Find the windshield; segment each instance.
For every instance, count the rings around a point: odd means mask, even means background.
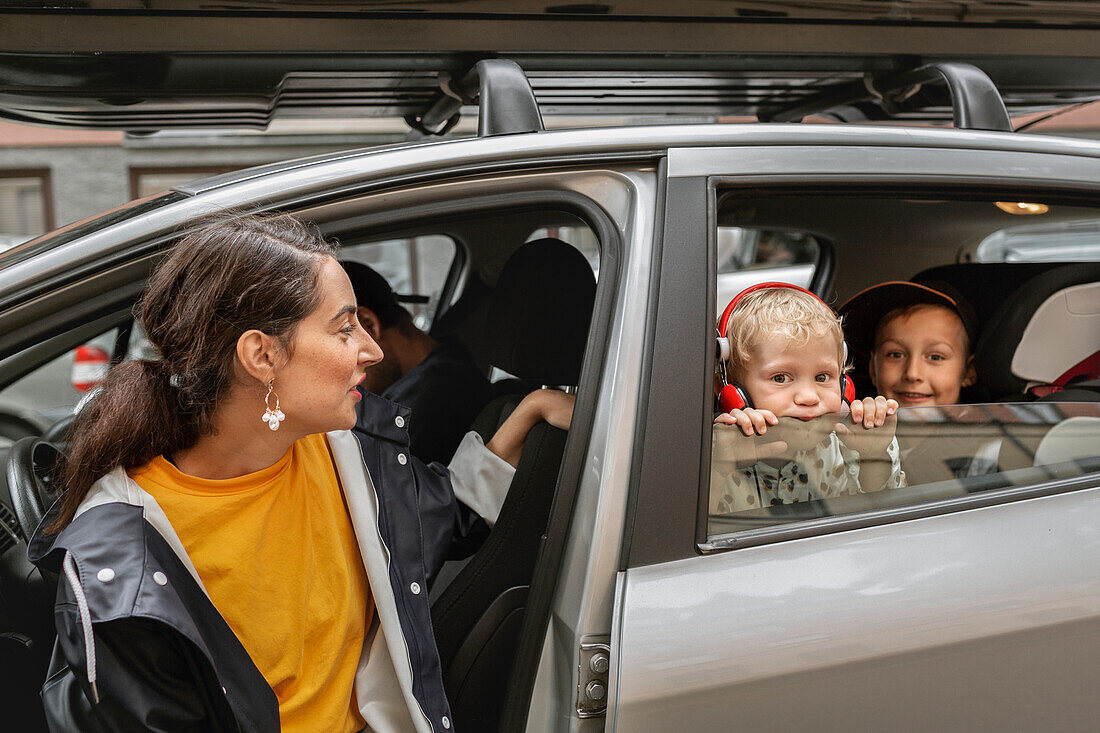
[[[745,437],[735,425],[713,425],[708,533],[711,544],[722,545],[721,536],[748,529],[945,499],[974,493],[1049,482],[1100,472],[1100,402],[1039,402],[1018,404],[985,404],[899,409],[895,421],[871,430],[851,426],[845,414],[826,415],[806,422],[784,417],[763,436]]]

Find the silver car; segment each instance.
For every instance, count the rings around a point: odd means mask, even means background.
[[[3,560],[0,655],[21,670],[10,709],[32,709],[50,634],[49,583],[21,565],[24,540],[56,491],[44,477],[63,451],[64,427],[80,395],[68,383],[73,350],[94,341],[118,361],[144,349],[133,310],[150,268],[167,247],[212,211],[290,211],[343,243],[343,257],[384,265],[422,305],[421,324],[466,343],[503,394],[548,383],[494,359],[502,342],[538,350],[543,333],[504,333],[485,327],[506,261],[528,240],[553,238],[584,253],[599,275],[591,317],[559,325],[584,339],[584,359],[573,381],[578,403],[569,437],[546,435],[547,455],[524,455],[529,475],[480,551],[433,588],[433,610],[445,681],[458,730],[551,731],[851,730],[1083,730],[1100,720],[1100,699],[1092,688],[1100,668],[1100,413],[1093,371],[1100,337],[1097,249],[1072,249],[1084,262],[1014,262],[979,261],[983,244],[1022,222],[996,203],[1042,203],[1041,223],[1063,226],[1100,218],[1100,142],[1013,134],[1001,100],[971,98],[976,68],[922,70],[948,77],[973,118],[955,111],[957,128],[791,124],[714,124],[543,131],[534,97],[494,118],[492,87],[480,86],[483,134],[476,138],[334,154],[202,180],[0,252],[0,409],[52,423],[39,435],[13,432],[0,511]],[[897,432],[909,486],[893,491],[709,516],[716,314],[742,284],[794,277],[834,305],[879,280],[948,280],[969,296],[985,328],[974,349],[979,378],[966,406],[902,409]],[[524,90],[514,67],[479,65],[481,80],[501,72],[509,90]],[[541,304],[551,315],[573,294],[563,283],[560,301]],[[55,387],[28,394],[51,368]]]

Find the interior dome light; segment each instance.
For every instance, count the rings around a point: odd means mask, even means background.
[[[1035,215],[1047,213],[1050,210],[1048,205],[1037,203],[1009,202],[996,201],[995,205],[1003,211],[1009,214],[1018,215]]]

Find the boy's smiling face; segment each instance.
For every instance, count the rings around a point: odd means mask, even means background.
[[[831,336],[810,339],[806,344],[800,345],[784,339],[769,339],[753,348],[739,380],[751,396],[754,408],[773,412],[778,417],[793,417],[806,420],[842,410],[840,344]]]
[[[961,387],[973,384],[975,376],[964,327],[958,315],[944,306],[928,305],[889,318],[879,326],[870,363],[872,380],[881,395],[897,400],[902,407],[958,404]]]

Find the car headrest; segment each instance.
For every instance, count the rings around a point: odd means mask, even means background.
[[[1100,437],[1100,417],[1086,416],[1076,416],[1067,419],[1052,427],[1037,445],[1034,455],[1034,466],[1052,465],[1069,461],[1095,458],[1097,441]]]
[[[519,378],[549,385],[574,385],[578,383],[595,297],[596,283],[592,269],[583,255],[575,248],[558,239],[546,238],[528,242],[516,250],[505,264],[490,302],[487,323],[491,341],[490,350],[493,365]]]
[[[1100,263],[1075,263],[1050,270],[1027,281],[1007,298],[987,324],[975,351],[975,364],[979,380],[995,395],[1003,396],[1022,393],[1029,383],[1051,384],[1087,362],[1100,348]]]

